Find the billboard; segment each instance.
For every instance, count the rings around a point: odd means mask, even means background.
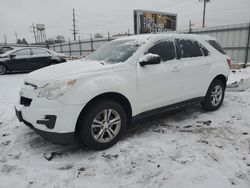
[[[177,14],[169,13],[158,12],[143,10],[134,10],[134,30],[135,34],[154,33],[171,31],[175,31],[176,30],[177,22]]]

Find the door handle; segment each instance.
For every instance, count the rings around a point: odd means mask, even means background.
[[[172,71],[175,72],[181,71],[180,70],[180,68],[178,67],[173,67]]]

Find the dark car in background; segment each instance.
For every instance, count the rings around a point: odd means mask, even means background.
[[[0,47],[0,54],[2,54],[6,52],[14,49],[13,47],[7,46],[3,46],[5,47]]]
[[[6,52],[0,55],[0,75],[6,74],[8,72],[16,72],[31,71],[35,70],[51,65],[66,62],[64,54],[57,53],[53,51],[49,50],[45,48],[31,47],[25,47],[23,48],[16,48],[12,50]]]

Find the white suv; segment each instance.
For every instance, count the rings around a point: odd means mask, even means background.
[[[20,102],[16,107],[16,114],[19,120],[23,122],[42,136],[55,143],[65,144],[74,142],[76,135],[83,144],[92,149],[105,149],[115,144],[119,139],[126,129],[128,124],[132,124],[136,120],[150,115],[197,102],[200,102],[203,108],[210,111],[218,109],[223,101],[226,84],[230,70],[228,57],[211,46],[208,41],[217,41],[213,38],[195,35],[181,34],[159,34],[155,35],[140,35],[117,39],[108,43],[83,59],[63,64],[51,66],[28,74],[20,92]]]

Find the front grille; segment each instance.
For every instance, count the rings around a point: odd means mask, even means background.
[[[26,106],[30,106],[30,105],[32,101],[33,100],[25,97],[21,97],[20,100],[20,104]]]

